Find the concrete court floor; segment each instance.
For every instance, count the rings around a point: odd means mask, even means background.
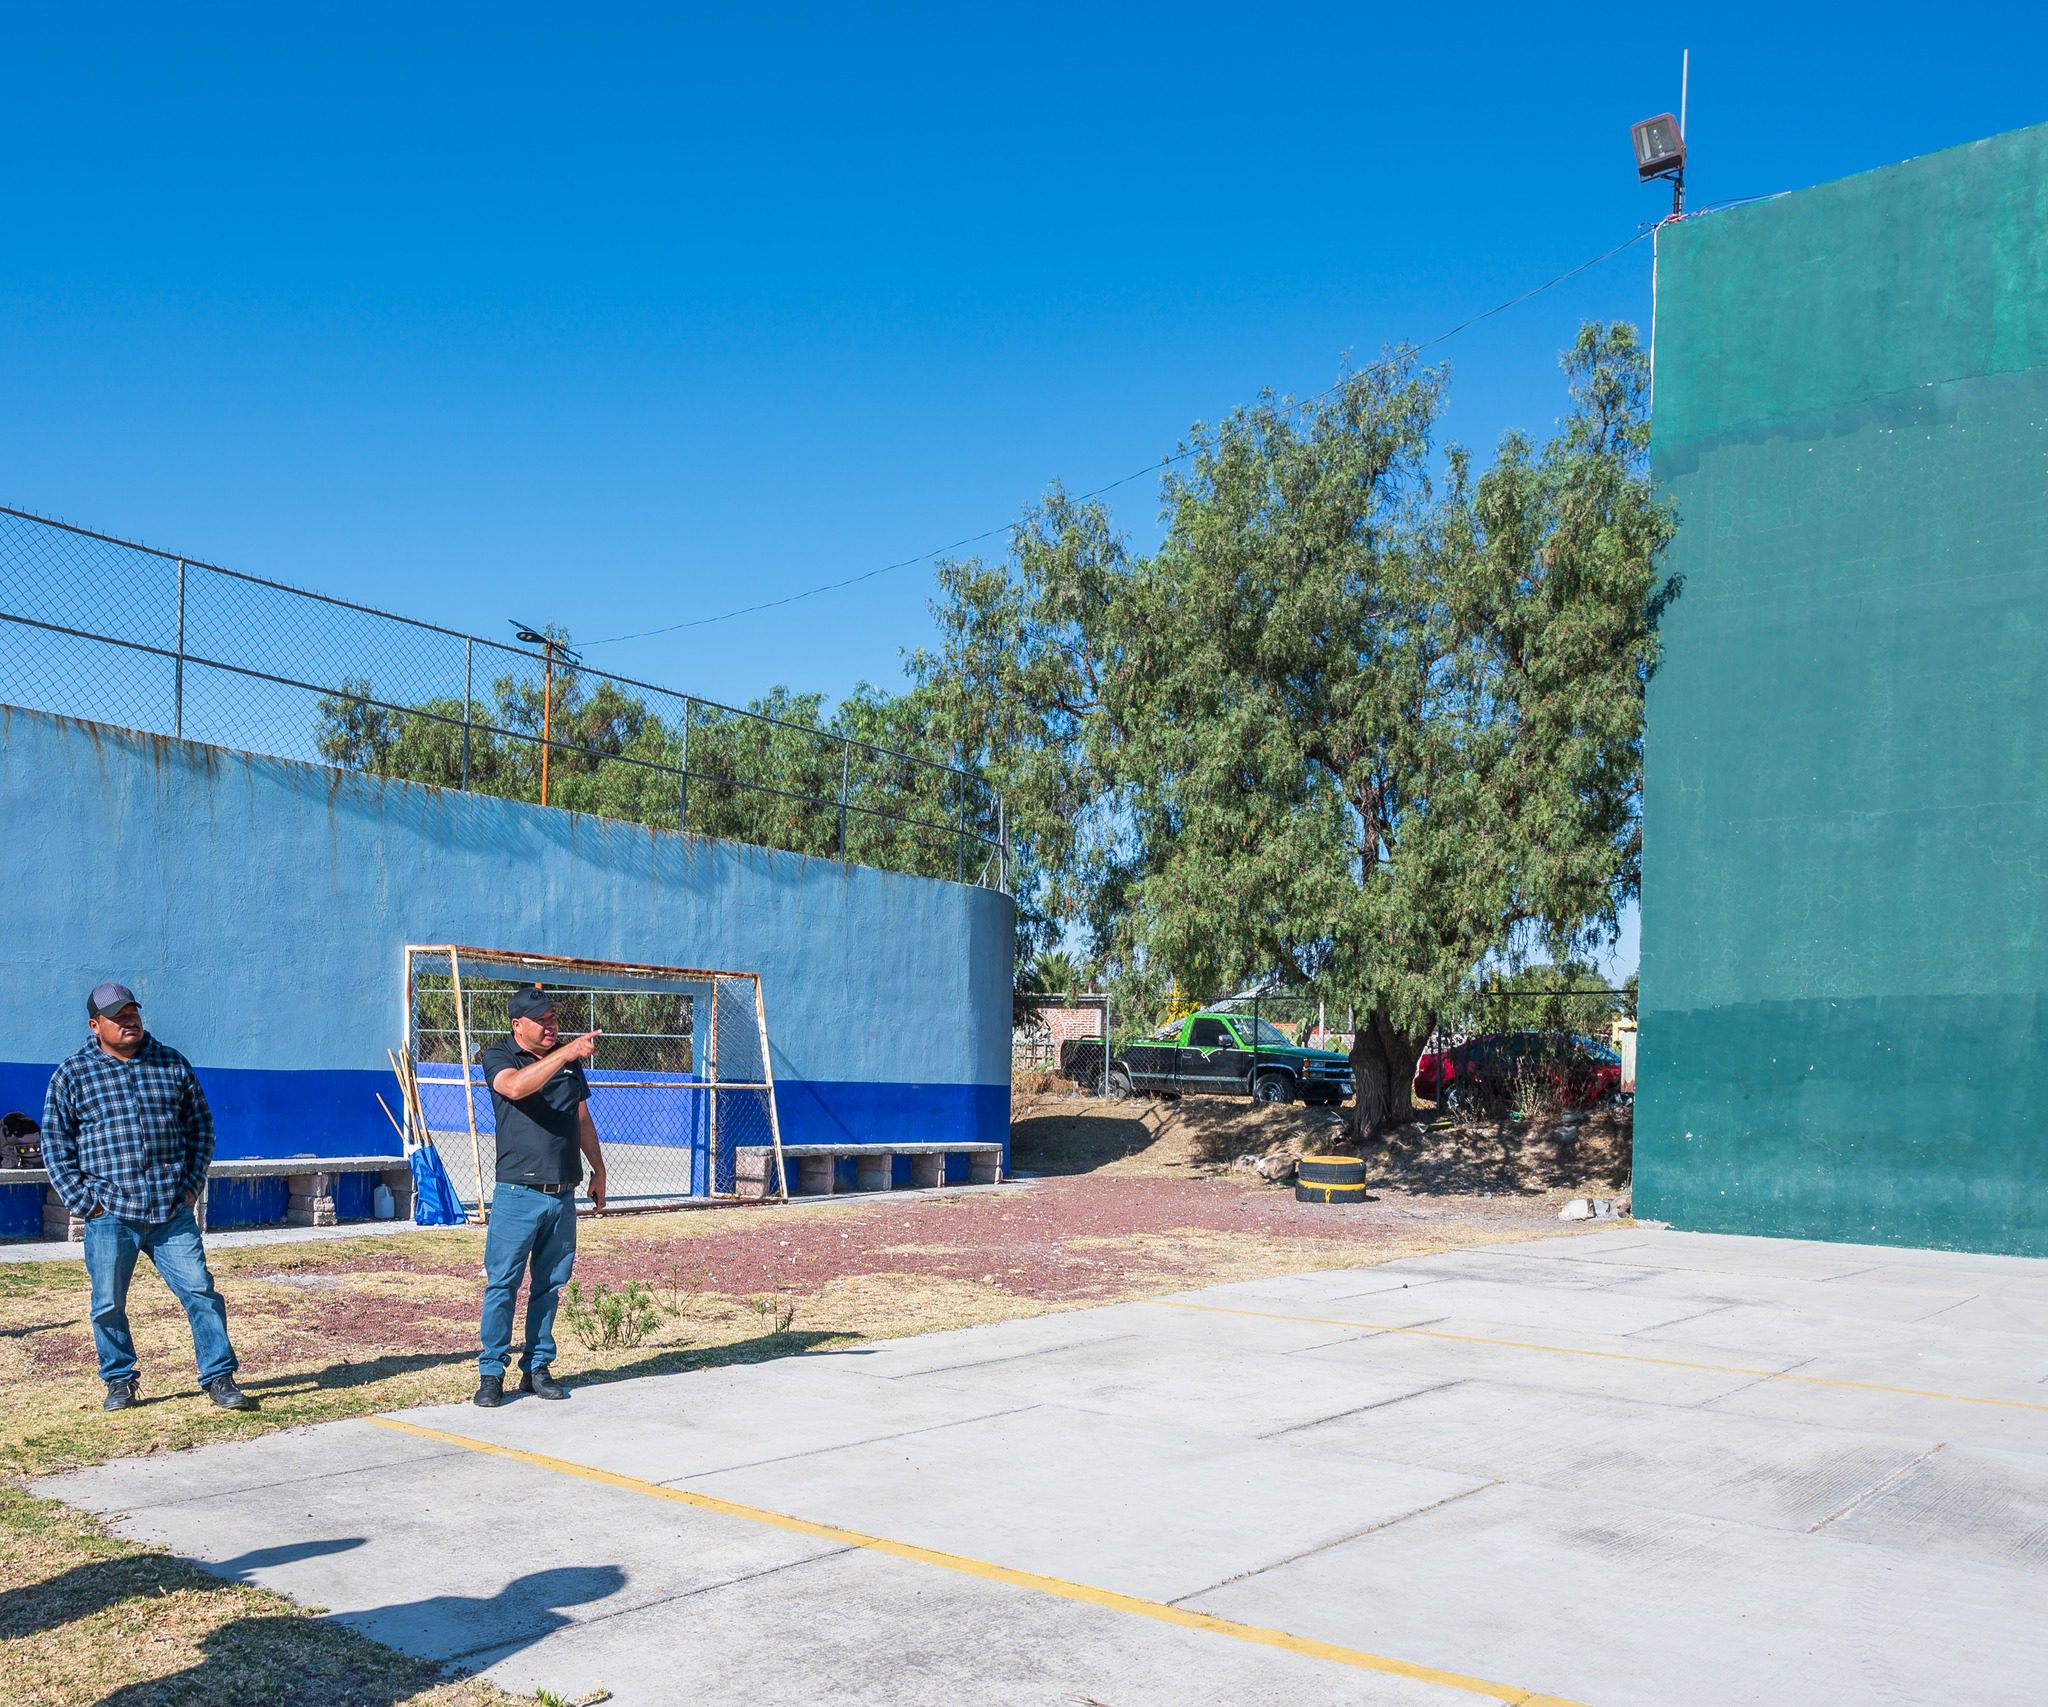
[[[40,1489],[117,1518],[118,1529],[315,1605],[396,1647],[569,1698],[603,1685],[618,1703],[1097,1703],[1103,1706],[1371,1703],[2037,1703],[2048,1680],[2048,1261],[1621,1229],[1253,1283],[735,1368],[585,1388],[567,1403],[421,1409],[59,1476]]]

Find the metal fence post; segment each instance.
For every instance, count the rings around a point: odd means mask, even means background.
[[[174,735],[182,739],[183,731],[187,564],[181,558],[177,565],[176,651],[174,670]]]
[[[965,882],[965,861],[967,810],[966,777],[964,769],[956,770],[958,800],[956,840],[957,857],[956,881]]]
[[[847,857],[847,817],[850,765],[850,742],[842,741],[842,768],[838,799],[838,853],[840,861],[844,863]]]
[[[1008,894],[1010,887],[1006,818],[1006,801],[998,795],[998,882],[999,892]]]
[[[461,788],[466,791],[470,788],[471,778],[473,663],[473,640],[465,639],[465,669],[463,703],[461,772]]]
[[[679,831],[687,831],[687,811],[689,774],[689,748],[693,701],[685,697],[681,733],[681,763],[679,775]]]

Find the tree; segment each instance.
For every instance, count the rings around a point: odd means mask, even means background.
[[[1165,480],[1167,537],[1151,557],[1131,557],[1099,508],[1054,493],[1018,526],[1008,566],[957,565],[943,580],[942,647],[921,673],[965,737],[979,720],[1055,903],[1079,902],[1102,960],[1211,991],[1282,972],[1357,1010],[1355,1129],[1367,1139],[1401,1118],[1422,1040],[1488,956],[1570,952],[1608,938],[1638,875],[1641,693],[1654,653],[1652,558],[1671,528],[1647,481],[1647,369],[1631,328],[1589,325],[1563,359],[1571,407],[1547,445],[1510,433],[1483,474],[1462,449],[1434,444],[1448,378],[1400,351],[1298,408],[1268,397],[1191,438],[1186,471]]]

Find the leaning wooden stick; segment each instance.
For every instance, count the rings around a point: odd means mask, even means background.
[[[402,1150],[409,1150],[411,1147],[407,1140],[405,1132],[380,1094],[373,1093],[380,1107],[386,1115],[387,1119],[401,1139]]]

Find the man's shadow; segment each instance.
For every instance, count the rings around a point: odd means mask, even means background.
[[[320,1698],[362,1707],[393,1707],[414,1697],[447,1666],[488,1653],[493,1663],[574,1622],[561,1608],[596,1602],[623,1589],[626,1575],[615,1565],[548,1568],[522,1576],[489,1597],[443,1594],[350,1614],[344,1619],[275,1614],[234,1619],[201,1639],[201,1659],[178,1674],[129,1684],[101,1698],[98,1707],[163,1707],[182,1702],[198,1707],[279,1700],[270,1681],[291,1674],[319,1676]],[[255,1568],[360,1546],[360,1538],[260,1550],[213,1567],[217,1573],[243,1579]],[[423,1659],[394,1658],[372,1646],[373,1641]]]

